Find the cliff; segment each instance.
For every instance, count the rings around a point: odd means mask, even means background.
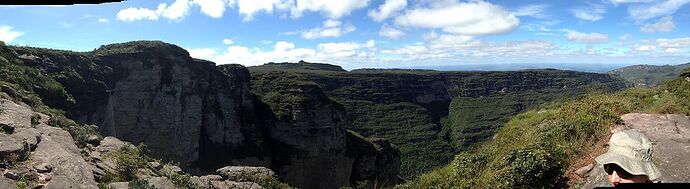
[[[630,85],[637,87],[656,87],[660,85],[662,81],[666,80],[670,80],[675,78],[681,73],[683,69],[690,68],[690,63],[684,63],[686,64],[674,65],[636,65],[620,68],[607,72],[608,74],[621,77],[625,79]]]
[[[550,69],[503,72],[445,72],[428,70],[376,69],[363,69],[346,72],[327,69],[320,70],[299,68],[303,65],[312,68],[309,63],[294,63],[270,64],[248,68],[252,75],[252,85],[256,94],[269,104],[281,107],[284,99],[292,99],[277,94],[296,88],[289,83],[302,83],[319,87],[330,97],[342,104],[348,116],[354,122],[348,128],[368,137],[386,138],[401,149],[401,176],[408,179],[448,163],[457,152],[467,150],[471,145],[487,140],[513,115],[544,103],[575,97],[595,89],[616,91],[625,87],[624,82],[605,74],[600,74]]]
[[[108,137],[102,138],[96,135],[89,137],[89,143],[84,146],[75,145],[78,135],[72,135],[63,123],[54,120],[59,118],[33,111],[31,107],[25,104],[2,98],[0,100],[0,159],[0,170],[3,174],[0,178],[0,188],[6,189],[15,188],[45,188],[49,189],[72,188],[166,188],[258,188],[262,187],[285,188],[290,187],[282,183],[278,182],[273,171],[263,167],[244,167],[230,166],[217,169],[214,174],[199,176],[191,176],[175,165],[163,163],[144,154],[146,148],[141,145],[136,147],[130,143],[124,142],[114,137]],[[87,125],[74,125],[79,128],[92,127]]]
[[[206,174],[226,165],[247,165],[268,167],[275,171],[280,178],[295,186],[306,188],[332,188],[350,185],[360,181],[354,178],[396,180],[397,170],[381,171],[392,178],[380,178],[378,174],[361,176],[351,173],[355,169],[364,169],[354,164],[355,158],[372,152],[361,153],[348,148],[346,126],[349,122],[344,116],[344,112],[340,105],[329,100],[319,88],[304,88],[298,94],[300,101],[287,109],[293,116],[288,118],[273,110],[250,92],[250,76],[247,69],[238,65],[216,66],[211,62],[191,58],[185,50],[174,45],[155,41],[138,41],[103,46],[91,52],[81,53],[34,48],[10,47],[6,52],[23,68],[35,70],[42,76],[46,76],[62,89],[60,95],[69,97],[69,101],[38,93],[49,106],[65,110],[67,116],[81,123],[98,125],[101,133],[107,136],[113,136],[132,143],[145,143],[153,156],[168,161],[179,162],[183,168],[197,174]],[[394,153],[395,150],[382,151],[377,152]],[[373,147],[375,143],[367,143]]]

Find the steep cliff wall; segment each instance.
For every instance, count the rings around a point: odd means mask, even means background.
[[[207,173],[226,165],[256,165],[269,167],[276,171],[280,178],[296,186],[304,188],[335,188],[355,183],[359,178],[396,180],[397,170],[387,168],[386,175],[393,178],[383,178],[379,174],[359,176],[351,171],[358,168],[353,162],[361,153],[348,148],[346,129],[350,123],[341,105],[332,101],[316,86],[300,88],[294,93],[299,101],[289,101],[288,106],[277,109],[270,107],[250,93],[250,76],[247,69],[238,65],[228,65],[216,66],[211,62],[191,58],[186,51],[174,45],[153,41],[141,41],[103,46],[92,52],[80,53],[31,48],[14,48],[14,52],[31,66],[60,82],[74,99],[71,104],[59,104],[60,100],[55,100],[57,107],[66,111],[69,116],[85,123],[98,125],[103,135],[114,136],[133,143],[146,143],[154,157],[177,162],[196,173]],[[392,153],[396,150],[388,149],[384,151],[377,150],[374,154]],[[372,147],[376,145],[360,138],[362,143],[368,143]],[[378,167],[395,167],[398,165],[381,165]],[[399,163],[393,160],[385,163]]]
[[[268,104],[280,104],[281,100],[271,101],[277,95],[270,93],[276,89],[290,88],[290,85],[278,85],[271,81],[310,83],[319,86],[327,95],[343,105],[348,116],[353,122],[348,129],[356,131],[367,137],[386,138],[401,149],[401,173],[403,177],[409,179],[449,162],[458,151],[466,150],[469,146],[488,139],[514,115],[535,106],[551,101],[574,97],[584,93],[591,88],[610,90],[618,90],[625,87],[623,81],[613,78],[608,75],[551,69],[495,72],[445,72],[425,70],[377,69],[364,69],[347,72],[332,68],[319,70],[307,63],[279,63],[250,67],[253,88],[268,88],[257,92]]]

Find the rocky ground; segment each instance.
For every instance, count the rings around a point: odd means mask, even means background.
[[[154,160],[149,161],[146,165],[135,170],[135,175],[129,182],[122,180],[115,182],[105,183],[105,179],[113,181],[113,175],[118,175],[122,168],[117,157],[112,154],[126,146],[136,149],[132,144],[121,141],[114,137],[106,137],[101,140],[98,136],[91,136],[89,142],[84,148],[79,148],[70,134],[63,129],[49,125],[50,116],[33,111],[28,105],[0,98],[0,171],[2,175],[0,179],[0,188],[44,188],[48,189],[79,188],[97,188],[101,187],[118,188],[132,188],[133,182],[144,183],[155,188],[180,188],[179,183],[187,183],[186,187],[201,188],[263,188],[258,183],[275,177],[275,173],[268,168],[260,167],[249,167],[229,166],[218,169],[215,174],[200,176],[190,176],[182,171],[179,167]]]
[[[612,133],[626,129],[634,129],[646,135],[654,144],[654,161],[662,175],[660,181],[666,183],[686,183],[690,182],[690,161],[687,161],[690,156],[690,117],[684,115],[670,114],[662,115],[650,114],[633,113],[626,114],[621,117],[624,123],[612,130]],[[581,188],[606,187],[610,186],[602,166],[597,164],[592,160],[590,164],[579,169],[575,172],[587,178]]]

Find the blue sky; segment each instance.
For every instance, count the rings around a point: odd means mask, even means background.
[[[0,40],[13,45],[23,45],[80,51],[90,51],[104,44],[140,40],[160,40],[178,45],[188,50],[193,57],[211,60],[218,64],[235,63],[247,65],[257,65],[269,62],[295,62],[300,60],[337,64],[349,69],[367,67],[410,67],[467,64],[534,63],[678,64],[690,61],[690,0],[592,0],[588,1],[514,0],[489,1],[469,0],[307,0],[130,0],[125,2],[96,5],[54,6],[0,6]]]

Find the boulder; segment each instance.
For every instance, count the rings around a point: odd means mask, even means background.
[[[4,133],[0,133],[0,157],[1,161],[7,161],[12,162],[25,160],[28,155],[28,146],[25,142],[17,141],[12,137]]]
[[[51,173],[53,178],[46,184],[46,188],[67,188],[71,187],[76,188],[97,188],[92,169],[82,156],[80,151],[75,144],[72,138],[68,132],[59,128],[49,126],[39,125],[37,128],[41,134],[41,141],[33,153],[31,162],[35,164],[47,164],[53,166]]]
[[[16,186],[16,182],[12,180],[2,177],[0,177],[0,188],[7,189],[13,189],[17,188]]]
[[[243,182],[244,181],[259,182],[264,179],[269,178],[275,176],[275,173],[271,170],[267,168],[263,167],[258,167],[236,166],[226,166],[215,171],[226,180]]]
[[[586,174],[590,172],[594,167],[594,164],[590,164],[586,166],[580,168],[575,171],[576,174],[582,177],[586,176]]]
[[[148,179],[147,178],[148,184],[152,186],[159,189],[169,189],[176,188],[176,187],[168,178],[164,177],[152,177]]]
[[[26,142],[26,143],[31,150],[35,149],[40,141],[41,140],[40,135],[40,134],[36,129],[32,128],[18,128],[11,136],[17,141],[21,141]]]
[[[108,184],[108,188],[111,189],[129,189],[129,182],[116,182]]]

